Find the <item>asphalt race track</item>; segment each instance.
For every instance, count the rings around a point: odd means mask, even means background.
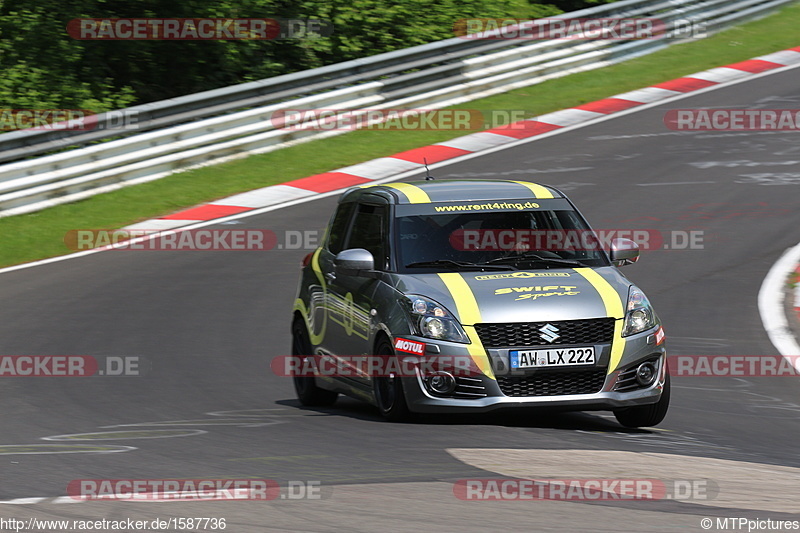
[[[270,359],[290,353],[289,321],[303,250],[276,250],[268,252],[213,252],[111,251],[0,274],[0,354],[12,355],[138,356],[145,375],[137,377],[48,378],[7,377],[0,382],[0,455],[0,498],[20,504],[0,506],[0,517],[70,519],[200,517],[226,518],[228,531],[356,531],[430,529],[445,531],[701,531],[702,517],[795,520],[800,516],[800,400],[797,378],[674,377],[672,403],[667,419],[655,430],[623,430],[609,413],[537,414],[428,417],[411,424],[385,424],[369,406],[345,398],[329,409],[300,409],[290,380],[271,373]],[[762,280],[784,250],[800,241],[800,136],[795,132],[693,133],[668,131],[662,120],[667,109],[702,107],[800,109],[800,70],[793,69],[664,104],[437,169],[436,178],[471,177],[540,181],[565,189],[596,229],[651,229],[666,232],[702,231],[702,249],[653,249],[623,272],[646,292],[664,323],[670,355],[777,355],[762,326],[756,300]],[[572,478],[638,478],[699,481],[708,491],[685,501],[461,501],[454,496],[453,483],[459,479],[528,476]],[[65,502],[69,481],[83,479],[269,479],[281,482],[321,482],[320,499],[196,502]],[[331,197],[238,220],[224,228],[315,231],[325,225],[336,201]]]

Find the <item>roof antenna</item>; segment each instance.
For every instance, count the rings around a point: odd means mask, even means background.
[[[436,179],[430,174],[430,172],[427,163],[427,159],[423,157],[424,164],[426,171],[425,181],[431,181]]]

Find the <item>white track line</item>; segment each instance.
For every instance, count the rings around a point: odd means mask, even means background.
[[[758,295],[758,305],[763,325],[773,345],[787,359],[791,356],[800,357],[800,346],[789,328],[784,307],[784,294],[788,278],[800,261],[800,243],[793,247],[787,250],[771,268],[763,282]]]

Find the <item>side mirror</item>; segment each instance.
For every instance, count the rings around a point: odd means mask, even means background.
[[[334,267],[337,274],[348,275],[361,275],[365,271],[370,271],[374,270],[374,258],[370,252],[361,248],[355,248],[341,251],[337,254],[334,260]]]
[[[640,253],[639,247],[637,243],[629,239],[621,238],[616,238],[611,241],[610,259],[615,266],[622,266],[634,263],[638,261]]]

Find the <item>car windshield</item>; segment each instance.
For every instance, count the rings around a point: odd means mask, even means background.
[[[396,218],[396,239],[395,248],[398,252],[398,264],[401,271],[408,272],[452,270],[459,268],[467,268],[471,265],[501,266],[524,269],[567,268],[586,266],[592,267],[609,265],[608,258],[602,250],[602,244],[576,211],[570,209],[493,212],[413,214],[402,214]]]

